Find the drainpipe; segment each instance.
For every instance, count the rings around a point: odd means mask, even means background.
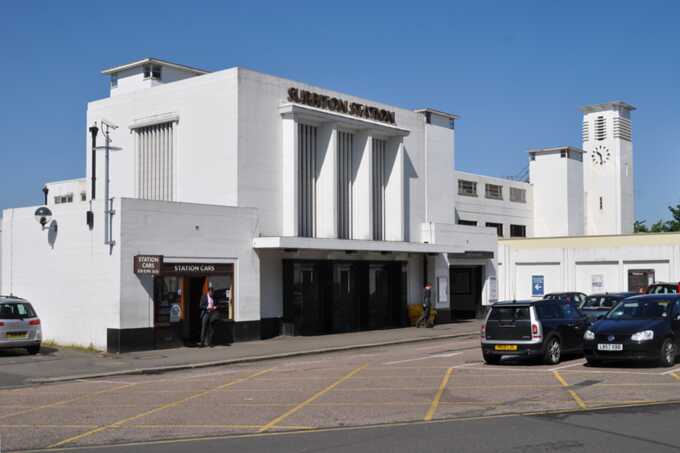
[[[91,191],[91,198],[93,201],[96,197],[96,160],[96,140],[99,129],[97,127],[95,122],[93,126],[89,128],[91,135]]]

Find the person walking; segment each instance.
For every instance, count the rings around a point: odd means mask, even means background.
[[[212,342],[213,332],[212,319],[217,307],[215,303],[212,284],[209,284],[207,293],[202,296],[199,307],[201,311],[201,334],[199,346],[201,347],[210,346]]]
[[[428,282],[425,286],[424,290],[423,299],[423,312],[421,316],[418,320],[416,324],[417,327],[421,327],[424,326],[429,327],[433,327],[434,323],[434,317],[432,311],[433,310],[431,297],[432,295],[432,285]]]

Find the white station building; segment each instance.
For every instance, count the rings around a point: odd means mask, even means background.
[[[308,335],[408,326],[410,306],[422,304],[424,283],[431,282],[441,321],[478,316],[487,305],[499,299],[537,296],[530,283],[540,276],[546,291],[576,288],[591,275],[578,266],[593,261],[599,279],[611,291],[629,283],[619,275],[640,269],[655,272],[656,279],[680,278],[680,235],[631,237],[622,249],[617,238],[627,238],[633,227],[633,174],[630,105],[619,102],[584,107],[583,149],[568,147],[530,150],[529,181],[494,178],[455,171],[455,115],[432,109],[409,110],[237,67],[211,72],[149,58],[102,71],[111,78],[110,97],[88,103],[87,128],[97,127],[94,149],[91,130],[84,138],[85,178],[46,184],[44,192],[52,216],[43,227],[33,217],[38,206],[4,210],[2,222],[0,292],[30,299],[42,317],[44,335],[59,342],[88,345],[113,352],[174,346],[197,340],[200,330],[198,303],[209,284],[229,303],[229,320],[222,323],[218,333],[232,341],[266,338],[281,334]]]

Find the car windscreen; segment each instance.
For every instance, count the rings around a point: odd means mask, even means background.
[[[586,300],[586,301],[581,308],[600,308],[603,304],[605,300],[605,296],[588,296]]]
[[[648,292],[650,294],[673,294],[677,293],[678,288],[674,285],[655,285],[651,286]]]
[[[507,321],[530,320],[529,306],[519,306],[517,307],[493,307],[489,316],[489,320],[494,321]]]
[[[668,319],[673,303],[669,300],[624,300],[617,305],[606,315],[606,319],[615,320],[658,319]]]
[[[31,305],[27,303],[20,303],[13,302],[9,303],[0,303],[0,319],[19,319],[30,318],[37,317]]]

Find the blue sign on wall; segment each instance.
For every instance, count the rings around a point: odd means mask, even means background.
[[[540,297],[544,295],[544,275],[532,275],[531,281],[532,287],[532,297]]]

